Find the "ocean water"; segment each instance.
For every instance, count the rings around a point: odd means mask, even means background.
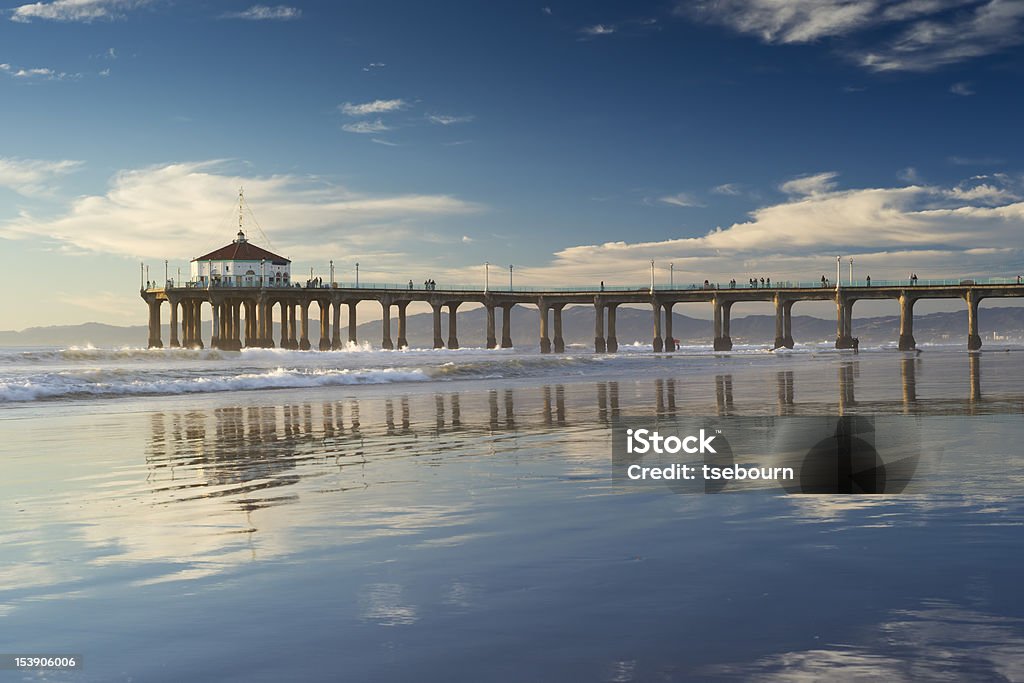
[[[1024,350],[924,347],[919,355],[875,347],[854,355],[820,345],[773,353],[756,346],[718,355],[698,346],[663,355],[637,345],[615,355],[595,355],[581,347],[561,356],[486,350],[380,352],[361,347],[337,352],[62,349],[6,349],[0,355],[0,654],[76,654],[78,671],[0,671],[0,681],[353,681],[1024,680],[1024,472],[1020,444],[1024,442]],[[780,490],[693,496],[615,485],[610,474],[614,422],[633,416],[899,415],[923,426],[922,452],[942,454],[914,494],[863,496],[787,495]]]

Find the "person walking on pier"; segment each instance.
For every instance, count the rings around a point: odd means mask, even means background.
[[[869,288],[871,285],[871,279],[870,275],[867,275],[866,278],[866,284]]]

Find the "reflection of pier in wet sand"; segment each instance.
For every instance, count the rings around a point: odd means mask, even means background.
[[[148,460],[151,484],[177,499],[231,495],[246,509],[287,501],[257,492],[297,482],[303,467],[330,464],[342,469],[380,458],[429,457],[460,449],[472,451],[482,440],[497,445],[533,432],[571,428],[604,430],[619,418],[631,416],[725,416],[737,414],[796,415],[895,413],[926,415],[1020,412],[1024,396],[982,396],[980,355],[968,355],[967,388],[962,397],[926,397],[919,386],[920,358],[900,358],[901,393],[899,398],[879,400],[859,399],[855,388],[861,372],[860,361],[845,361],[837,364],[834,402],[823,402],[817,389],[801,404],[799,373],[788,369],[774,373],[777,401],[753,405],[736,397],[763,395],[763,378],[736,381],[731,374],[684,378],[677,377],[625,383],[607,381],[405,395],[381,398],[357,398],[267,406],[222,407],[208,413],[189,410],[154,414]],[[204,484],[186,476],[180,486],[176,484],[178,471],[201,472]],[[871,393],[870,383],[859,393]]]

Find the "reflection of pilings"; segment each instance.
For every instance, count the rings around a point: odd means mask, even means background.
[[[514,395],[512,389],[504,389],[504,400],[505,422],[507,428],[513,428],[515,423],[514,420]]]
[[[981,354],[969,354],[969,366],[970,398],[971,401],[980,401],[982,397],[981,384]]]
[[[461,427],[461,409],[459,396],[457,393],[453,393],[450,398],[451,408],[451,424],[453,428]]]
[[[567,420],[566,416],[565,393],[565,386],[560,384],[555,386],[555,399],[556,421],[559,426],[566,426]]]
[[[390,397],[385,400],[385,418],[386,430],[388,435],[393,435],[395,430],[393,401]]]
[[[542,421],[545,426],[551,426],[553,422],[552,413],[552,400],[551,385],[544,385],[542,388]]]
[[[488,394],[489,414],[490,419],[489,422],[490,429],[495,430],[498,428],[498,418],[499,414],[498,409],[497,390],[491,389]]]
[[[611,413],[611,417],[614,419],[619,417],[620,413],[619,394],[619,383],[614,381],[608,383],[609,391],[609,405]]]
[[[666,382],[666,393],[668,413],[673,416],[676,411],[676,383],[675,379],[669,378]]]
[[[435,408],[435,424],[438,431],[444,430],[445,422],[445,412],[444,399],[442,394],[439,393],[434,396]]]
[[[718,375],[715,377],[716,395],[716,399],[719,416],[729,414],[734,410],[732,384],[732,375]]]
[[[845,362],[840,365],[838,372],[839,386],[840,391],[839,398],[839,413],[842,415],[847,408],[855,407],[856,403],[854,391],[855,387],[855,377],[859,369],[857,362]]]
[[[607,393],[607,383],[603,382],[597,382],[598,408],[598,419],[603,423],[608,421],[608,408],[607,404],[608,400]]]
[[[904,407],[906,408],[917,401],[916,388],[916,358],[901,358],[901,376],[902,392]]]
[[[410,429],[411,424],[410,415],[410,405],[408,396],[402,396],[400,399],[402,418],[402,430],[408,432]]]
[[[353,433],[357,433],[360,428],[360,409],[358,400],[353,398],[350,403],[350,419],[351,429]]]
[[[656,415],[660,416],[665,414],[664,389],[664,379],[655,379],[654,381],[656,401]]]
[[[792,371],[781,371],[776,374],[779,415],[786,415],[791,413],[794,402],[794,377]]]

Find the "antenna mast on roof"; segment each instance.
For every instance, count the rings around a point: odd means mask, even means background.
[[[239,203],[238,207],[239,211],[238,216],[238,223],[239,231],[242,232],[243,222],[243,212],[244,192],[244,188],[240,185],[239,192]]]

